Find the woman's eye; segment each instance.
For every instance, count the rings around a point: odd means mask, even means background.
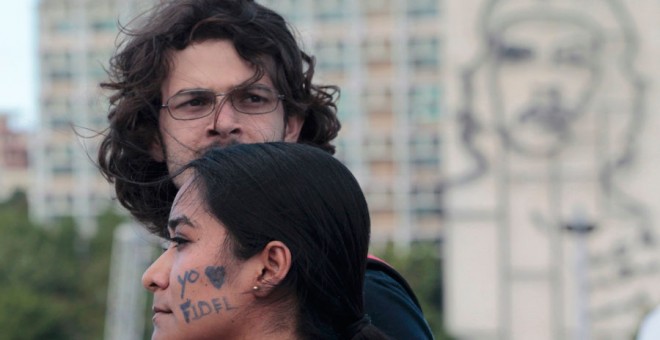
[[[174,245],[174,247],[179,247],[189,242],[189,241],[183,238],[179,237],[174,237],[170,239],[171,241]]]
[[[163,245],[164,245],[163,250],[165,251],[170,248],[172,247],[176,248],[180,248],[190,242],[186,239],[178,236],[174,236],[174,237],[169,238],[165,241]]]

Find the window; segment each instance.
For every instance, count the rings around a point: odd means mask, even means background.
[[[65,33],[70,33],[74,32],[77,28],[75,24],[72,21],[68,20],[63,20],[59,21],[54,24],[55,30],[56,32]]]
[[[440,151],[440,138],[438,134],[426,132],[427,133],[418,133],[412,136],[410,141],[411,159],[414,165],[421,166],[419,165],[434,167],[438,166]]]
[[[54,81],[60,81],[64,82],[69,81],[72,79],[72,75],[70,71],[68,70],[63,70],[57,69],[50,72],[50,78]]]
[[[417,215],[433,215],[440,216],[442,213],[442,208],[440,196],[439,186],[432,183],[427,183],[423,184],[418,184],[413,186],[411,194],[412,208],[413,212]]]
[[[384,15],[390,12],[393,5],[392,0],[369,0],[367,1],[361,1],[361,3],[364,7],[363,8],[363,12],[368,16]]]
[[[393,105],[392,100],[392,96],[391,89],[387,87],[369,87],[371,88],[366,88],[363,96],[365,105],[367,111],[372,112],[376,112],[380,113],[385,112],[390,112]]]
[[[422,37],[414,38],[408,41],[408,48],[410,60],[413,67],[418,68],[434,68],[439,66],[439,42],[437,37],[433,36],[429,37]]]
[[[366,187],[365,194],[366,198],[369,203],[369,207],[370,211],[376,212],[387,211],[392,209],[394,200],[393,193],[392,189],[383,183],[377,184],[375,183]]]
[[[68,145],[51,145],[46,147],[46,153],[52,166],[52,172],[57,175],[71,175],[73,172],[72,160],[73,158],[73,149]]]
[[[373,37],[363,42],[363,46],[364,54],[367,60],[367,63],[372,67],[374,66],[390,64],[391,63],[392,49],[392,45],[390,40],[386,37]]]
[[[432,123],[437,122],[440,115],[441,99],[442,92],[437,84],[427,84],[425,85],[418,85],[412,86],[409,90],[408,95],[411,117],[414,123]]]
[[[439,4],[440,0],[416,0],[407,2],[407,12],[409,16],[414,17],[428,17],[437,16],[439,12]]]
[[[92,21],[91,26],[94,31],[107,31],[112,32],[118,30],[117,25],[114,20],[106,19],[97,19],[97,20]]]
[[[261,3],[266,6],[266,7],[276,9],[276,11],[285,17],[286,19],[295,24],[299,21],[305,19],[305,6],[304,2],[307,0],[268,0]]]
[[[380,134],[369,134],[364,141],[365,145],[365,154],[368,158],[372,160],[385,159],[392,159],[392,136],[388,134]]]
[[[53,112],[50,116],[50,128],[54,130],[58,130],[62,131],[63,130],[70,129],[72,125],[72,123],[71,118],[66,116],[61,113],[62,112],[58,113]]]
[[[322,41],[317,43],[315,49],[317,57],[316,60],[318,64],[319,70],[326,71],[342,71],[345,66],[345,55],[344,57],[345,46],[342,41]]]
[[[324,0],[316,2],[317,18],[323,20],[333,20],[341,18],[343,15],[344,11],[347,7],[346,0]]]

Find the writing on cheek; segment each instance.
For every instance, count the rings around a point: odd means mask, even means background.
[[[214,298],[210,300],[201,300],[194,303],[189,299],[184,303],[179,306],[184,316],[186,323],[190,323],[191,321],[198,320],[213,313],[219,314],[221,310],[228,311],[237,309],[237,307],[232,306],[228,301],[226,297]]]
[[[215,288],[220,289],[222,286],[225,280],[225,268],[222,266],[209,266],[205,268],[205,273],[210,282],[212,283]]]
[[[200,274],[196,271],[195,270],[185,271],[183,278],[179,274],[177,277],[178,280],[181,285],[181,296],[182,300],[185,294],[185,289],[187,282],[194,283],[199,279]]]

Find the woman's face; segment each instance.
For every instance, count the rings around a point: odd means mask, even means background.
[[[168,226],[171,240],[166,250],[145,272],[142,279],[144,286],[154,294],[153,310],[154,314],[153,319],[154,331],[151,339],[226,339],[241,338],[249,329],[248,323],[242,322],[241,318],[248,310],[255,297],[251,292],[259,273],[255,266],[250,265],[253,259],[242,261],[234,257],[225,242],[227,235],[225,227],[208,213],[195,185],[190,184],[193,176],[189,176],[176,197],[170,214]]]

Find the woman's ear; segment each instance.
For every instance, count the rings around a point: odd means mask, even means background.
[[[288,247],[281,241],[270,241],[264,248],[258,256],[262,269],[261,273],[256,282],[254,291],[257,296],[265,297],[269,294],[273,287],[279,285],[286,276],[291,268],[291,253]]]

